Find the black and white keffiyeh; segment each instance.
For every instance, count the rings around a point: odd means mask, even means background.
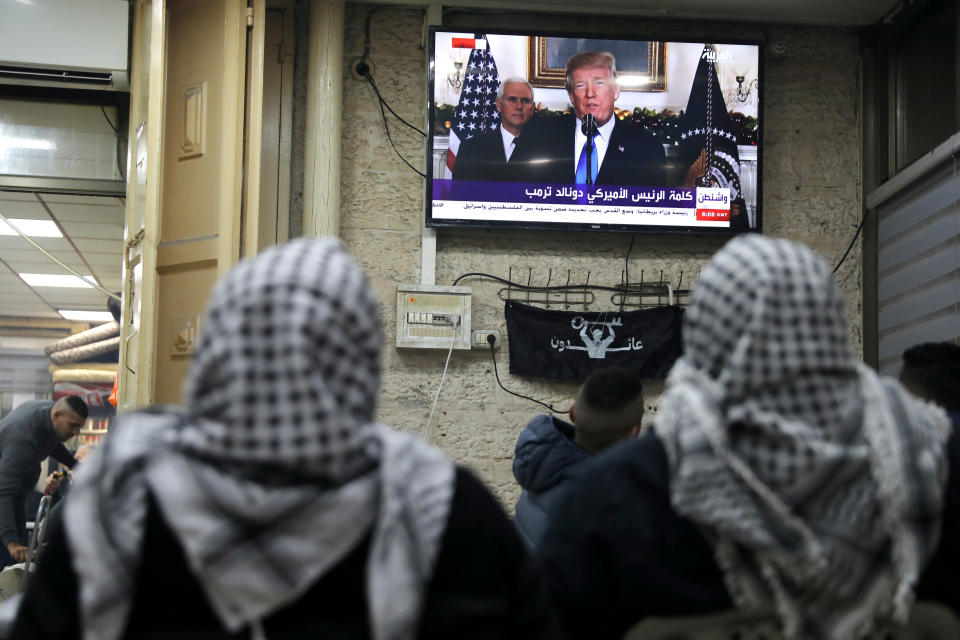
[[[366,583],[372,637],[378,640],[414,638],[425,588],[430,579],[453,494],[454,466],[440,453],[415,438],[373,423],[379,386],[382,337],[376,301],[362,272],[340,244],[333,240],[297,240],[240,263],[216,286],[209,304],[185,389],[186,410],[156,409],[123,417],[97,453],[82,466],[66,507],[67,536],[79,580],[84,638],[89,640],[121,637],[130,611],[142,546],[149,493],[185,552],[190,567],[227,631],[259,627],[263,618],[296,600],[372,531]]]
[[[895,381],[882,379],[855,360],[849,350],[842,301],[828,265],[811,250],[794,242],[753,235],[732,240],[706,266],[697,282],[684,324],[684,355],[672,369],[654,426],[667,451],[671,472],[671,500],[676,511],[699,525],[712,543],[732,597],[739,608],[754,609],[774,606],[784,621],[787,638],[846,640],[868,629],[879,613],[905,621],[921,570],[938,544],[947,464],[943,448],[950,428],[943,410],[913,398]]]

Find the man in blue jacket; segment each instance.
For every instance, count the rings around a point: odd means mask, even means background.
[[[0,540],[4,544],[0,551],[0,564],[5,565],[24,561],[27,555],[24,505],[25,499],[40,476],[42,461],[49,456],[72,469],[76,463],[74,456],[62,444],[78,434],[88,415],[87,405],[79,397],[67,396],[57,401],[43,400],[28,402],[21,405],[0,422]]]
[[[517,504],[514,522],[521,536],[530,548],[536,548],[544,532],[549,515],[554,509],[564,483],[581,469],[594,455],[621,440],[634,437],[639,433],[643,411],[642,382],[634,373],[619,367],[612,367],[594,371],[582,385],[569,412],[570,423],[550,415],[538,415],[529,422],[518,438],[513,465],[514,476],[523,489]]]

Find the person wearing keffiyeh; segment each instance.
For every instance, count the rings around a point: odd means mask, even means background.
[[[160,407],[123,416],[78,476],[66,505],[65,528],[54,532],[15,622],[12,638],[82,638],[89,640],[150,637],[207,638],[369,638],[373,639],[550,637],[552,617],[540,579],[507,518],[494,499],[473,476],[415,437],[374,423],[383,339],[376,301],[364,274],[336,240],[302,240],[271,249],[236,266],[213,290],[186,383],[184,408]]]
[[[960,609],[948,572],[924,571],[933,555],[956,560],[955,538],[941,538],[941,526],[955,528],[960,490],[957,473],[947,475],[960,461],[960,451],[942,409],[914,398],[896,380],[883,379],[855,360],[848,346],[842,300],[829,266],[811,250],[795,242],[752,235],[731,240],[702,271],[683,322],[684,355],[671,370],[652,432],[599,458],[579,477],[549,528],[540,549],[550,588],[572,638],[618,638],[642,617],[703,614],[732,608],[776,611],[788,640],[846,640],[868,631],[878,617],[904,622],[917,595]]]

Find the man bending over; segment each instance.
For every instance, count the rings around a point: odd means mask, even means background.
[[[51,400],[39,400],[22,404],[0,422],[0,539],[9,555],[0,552],[0,561],[5,565],[25,561],[27,554],[24,503],[29,492],[39,479],[42,461],[49,456],[72,469],[77,461],[62,443],[78,434],[88,415],[87,405],[79,397],[67,396],[55,402]]]

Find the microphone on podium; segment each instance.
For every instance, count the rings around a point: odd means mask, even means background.
[[[581,131],[586,137],[586,184],[593,184],[592,162],[593,146],[594,148],[593,137],[597,134],[598,130],[595,116],[591,112],[584,115],[581,127]]]
[[[581,129],[582,133],[590,139],[593,136],[597,134],[598,129],[595,116],[593,114],[587,113],[583,119]]]

